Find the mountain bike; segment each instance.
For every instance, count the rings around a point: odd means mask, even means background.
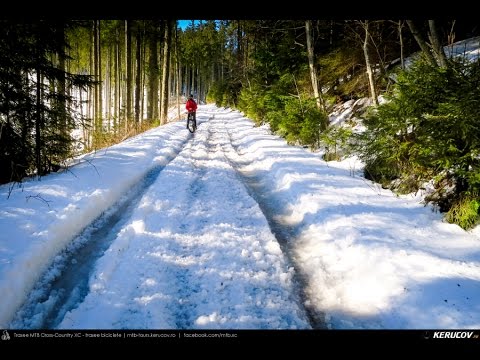
[[[197,126],[196,122],[195,113],[193,112],[189,112],[187,116],[187,129],[192,133],[194,133],[196,130]]]

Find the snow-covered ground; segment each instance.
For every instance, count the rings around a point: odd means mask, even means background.
[[[58,277],[63,269],[54,267],[82,230],[103,214],[118,208],[118,203],[153,169],[158,168],[158,176],[142,193],[137,206],[125,218],[108,248],[93,265],[89,275],[88,292],[58,320],[58,328],[77,328],[292,329],[311,328],[308,311],[324,315],[325,326],[335,329],[471,329],[480,327],[480,239],[475,231],[465,232],[457,226],[443,222],[441,215],[422,205],[420,196],[397,196],[358,175],[359,164],[354,158],[341,162],[326,162],[306,149],[290,146],[282,139],[269,133],[268,128],[258,128],[238,112],[207,105],[198,107],[198,131],[193,136],[186,130],[184,122],[173,122],[88,156],[70,170],[26,182],[11,191],[8,185],[0,186],[0,292],[2,296],[0,328],[36,328],[54,295],[44,294],[46,300],[36,305],[35,315],[23,319],[17,312],[32,293],[45,271]],[[73,259],[72,267],[83,259]]]
[[[444,47],[445,52],[448,57],[463,57],[471,61],[478,59],[480,56],[480,37],[471,38],[453,43]]]

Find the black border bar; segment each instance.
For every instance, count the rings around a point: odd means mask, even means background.
[[[0,329],[0,345],[37,343],[54,344],[67,343],[71,344],[94,343],[156,344],[209,343],[225,343],[238,344],[250,342],[284,344],[291,341],[297,344],[322,344],[335,343],[371,345],[386,344],[414,344],[425,345],[456,344],[473,345],[480,349],[480,330],[450,330],[342,330],[201,330],[182,329],[174,330],[133,330],[127,329],[115,330],[111,329],[99,330],[44,330],[40,329],[30,330]]]

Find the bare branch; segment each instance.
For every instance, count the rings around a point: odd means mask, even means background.
[[[26,196],[27,203],[30,198],[36,199],[42,201],[50,208],[50,207],[49,203],[53,201],[49,200],[47,200],[42,197],[39,192],[39,194],[38,194],[34,196],[32,195]]]
[[[75,177],[78,178],[70,169],[69,167],[65,167],[64,169]]]
[[[84,159],[84,160],[94,167],[95,170],[99,176],[100,176],[100,175],[97,169],[90,160],[86,159]]]
[[[7,198],[8,200],[10,196],[13,191],[14,187],[18,184],[19,187],[22,187],[23,185],[21,182],[11,181],[11,183],[8,188],[8,194]]]

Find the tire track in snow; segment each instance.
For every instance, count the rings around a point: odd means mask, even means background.
[[[198,164],[202,156],[196,155],[199,149],[204,150],[207,154],[211,151],[209,148],[209,142],[211,135],[208,122],[202,126],[203,133],[207,133],[206,139],[202,142],[202,136],[193,134],[193,138],[189,148],[187,159],[195,170],[195,177],[190,185],[186,201],[187,209],[184,220],[181,224],[182,230],[187,234],[195,231],[195,225],[188,221],[190,217],[189,204],[193,203],[201,191],[202,186],[207,169]],[[195,303],[192,295],[201,291],[191,267],[185,267],[176,272],[176,277],[178,288],[178,305],[175,316],[176,320],[176,327],[185,329],[192,328],[195,323]],[[187,263],[193,261],[203,255],[194,242],[191,246],[185,243],[171,249],[172,253],[176,253],[182,258],[181,263]]]
[[[90,292],[79,306],[66,315],[59,327],[65,328],[150,328],[267,329],[294,329],[310,327],[303,308],[292,291],[292,272],[257,203],[249,195],[225,156],[223,146],[226,134],[217,131],[215,123],[208,121],[201,124],[192,139],[178,155],[161,173],[155,182],[144,195],[134,213],[104,256],[97,262],[95,271],[90,279]]]
[[[112,206],[104,212],[81,232],[69,245],[66,249],[56,257],[54,261],[32,290],[23,305],[18,309],[10,326],[19,329],[46,329],[55,328],[62,320],[64,315],[84,299],[88,292],[88,279],[97,259],[101,257],[115,238],[138,204],[143,195],[154,182],[164,168],[175,159],[187,143],[189,139],[185,139],[179,145],[166,155],[162,165],[153,166],[137,183]]]
[[[275,202],[267,198],[263,195],[262,186],[254,174],[249,174],[241,169],[250,163],[239,160],[242,156],[232,138],[232,129],[227,126],[225,119],[218,115],[216,121],[220,123],[223,129],[228,135],[229,143],[225,145],[225,152],[230,163],[235,170],[250,195],[258,204],[278,242],[289,262],[295,268],[294,279],[295,289],[299,296],[299,301],[304,307],[310,323],[313,328],[322,329],[326,329],[325,314],[317,310],[309,300],[308,294],[306,293],[307,285],[307,277],[299,270],[300,268],[296,263],[292,250],[289,245],[297,235],[298,230],[290,225],[281,223],[275,215],[277,212]],[[231,156],[232,151],[237,156]],[[227,121],[235,121],[235,119],[230,119]],[[239,113],[238,118],[243,117]]]
[[[199,177],[195,189],[196,196],[191,207],[191,212],[203,212],[206,216],[206,220],[189,224],[190,233],[195,234],[205,232],[205,228],[217,225],[208,220],[208,216],[212,209],[207,205],[216,185],[211,180],[220,175],[226,181],[241,185],[239,190],[244,190],[235,171],[230,165],[225,153],[226,133],[220,130],[213,116],[208,123],[205,151],[206,155],[204,159],[196,159],[198,163],[204,162],[209,164],[206,171],[205,168]],[[206,294],[215,294],[217,305],[217,309],[227,305],[226,313],[236,311],[232,304],[240,305],[235,298],[237,293],[241,293],[245,291],[242,287],[235,283],[235,275],[232,271],[226,276],[216,278],[216,287],[212,289],[194,287],[193,291],[182,292],[195,300],[190,302],[190,309],[185,312],[190,312],[191,321],[181,324],[182,327],[193,327],[214,322],[218,320],[229,321],[224,314],[222,320],[222,311],[215,311],[207,316],[202,308],[209,308],[209,300]],[[237,200],[249,195],[243,191],[235,191],[224,199],[230,210],[235,207],[233,203]],[[201,241],[190,247],[190,255],[198,259],[205,255],[212,256],[206,253]],[[185,272],[182,280],[189,283],[199,282],[198,276],[203,277],[207,276],[206,272]],[[244,244],[232,234],[233,240],[239,244],[231,244],[242,254],[249,254],[248,248],[253,246],[247,242]],[[261,251],[249,251],[259,258],[264,251],[259,244],[253,249]],[[250,290],[252,295],[261,298],[261,289]],[[262,312],[257,308],[257,314],[245,314],[246,318],[254,316],[263,317]],[[289,301],[298,302],[295,296],[290,296]],[[248,219],[241,219],[244,223],[248,227]],[[262,220],[258,220],[261,224],[268,225]],[[219,170],[211,164],[217,164]],[[200,281],[204,285],[207,281]],[[273,323],[270,327],[277,327]],[[234,185],[229,189],[235,189]],[[302,312],[301,308],[296,311]],[[194,159],[195,154],[191,154]]]

